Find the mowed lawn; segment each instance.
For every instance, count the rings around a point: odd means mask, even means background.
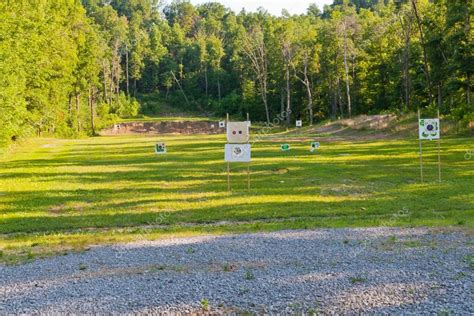
[[[251,190],[247,190],[246,164],[232,164],[232,192],[227,191],[226,166],[223,160],[224,135],[142,137],[140,136],[100,137],[76,140],[36,139],[18,148],[0,161],[0,260],[6,262],[88,247],[93,244],[205,233],[241,232],[295,228],[367,226],[453,226],[472,229],[474,222],[474,143],[472,138],[443,139],[442,144],[442,183],[437,183],[436,142],[425,142],[425,184],[419,184],[418,140],[393,140],[354,142],[322,142],[318,154],[310,153],[310,143],[290,141],[292,151],[280,152],[280,142],[258,141],[253,144],[251,170]],[[154,144],[163,140],[168,147],[167,155],[155,155]]]

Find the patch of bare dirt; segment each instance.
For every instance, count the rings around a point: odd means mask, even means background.
[[[398,117],[390,113],[385,115],[362,115],[352,118],[339,120],[308,128],[301,132],[293,130],[283,134],[277,135],[270,135],[264,139],[271,141],[310,141],[319,140],[328,142],[341,141],[361,141],[376,140],[396,138],[397,136],[393,129],[397,124]]]
[[[387,128],[391,126],[391,124],[397,120],[397,116],[390,114],[383,115],[361,115],[354,118],[341,120],[340,123],[355,129],[363,129],[382,130]]]
[[[305,136],[297,137],[299,136],[292,137],[294,136],[286,137],[272,137],[262,138],[262,140],[273,142],[287,142],[318,141],[332,142],[347,141],[363,141],[376,140],[391,139],[396,137],[388,134],[378,134],[358,135],[352,135],[330,136]]]
[[[67,207],[63,204],[59,205],[56,205],[49,208],[49,213],[56,215],[60,215],[66,208]]]
[[[354,130],[361,131],[367,130],[376,131],[381,131],[385,130],[391,126],[397,119],[396,115],[389,114],[384,115],[361,115],[354,118],[338,120],[338,121],[328,123],[322,126],[316,127],[313,131],[318,134],[331,134],[335,135],[339,134],[343,134],[348,131]]]
[[[223,133],[224,129],[219,127],[218,122],[208,121],[164,121],[160,122],[129,122],[121,123],[105,129],[100,132],[100,135],[105,136],[121,135],[140,134],[183,134],[187,135],[192,134],[216,134]]]
[[[79,202],[75,203],[76,202],[72,203],[55,205],[49,207],[48,211],[51,215],[55,216],[59,216],[67,212],[73,211],[76,212],[83,212],[85,208],[90,207],[89,203],[85,202]]]

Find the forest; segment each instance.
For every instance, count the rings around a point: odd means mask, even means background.
[[[249,112],[253,120],[270,123],[279,115],[285,115],[287,124],[298,118],[310,124],[326,120],[362,114],[415,112],[418,108],[433,112],[439,109],[443,116],[466,124],[474,119],[472,89],[474,65],[472,35],[473,2],[469,0],[335,0],[333,4],[319,9],[315,4],[309,5],[306,14],[291,15],[283,9],[281,16],[270,15],[263,7],[256,12],[234,12],[217,2],[195,5],[185,0],[176,0],[167,4],[157,0],[1,0],[0,8],[0,143],[4,145],[19,138],[35,135],[55,135],[66,137],[96,134],[97,130],[120,119],[140,115],[159,115],[165,106],[187,112],[216,117],[229,113],[237,117]]]

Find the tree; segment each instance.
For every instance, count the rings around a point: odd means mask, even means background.
[[[322,13],[318,6],[314,3],[310,4],[307,10],[307,13],[310,17],[317,18],[321,17]]]
[[[216,74],[217,80],[218,100],[221,101],[221,86],[220,82],[221,62],[225,54],[223,47],[223,44],[221,39],[215,35],[210,35],[207,39],[207,45],[206,49],[208,53],[208,59],[207,61],[211,68]]]
[[[423,52],[423,58],[424,72],[426,80],[428,86],[428,90],[429,104],[432,105],[433,103],[433,94],[431,78],[430,71],[430,66],[428,62],[428,57],[423,27],[422,24],[422,19],[419,12],[419,7],[418,0],[411,0],[414,16],[418,27],[421,45]]]
[[[411,109],[411,96],[410,98],[411,91],[410,68],[410,63],[411,41],[413,25],[413,15],[411,10],[405,6],[398,12],[400,24],[403,35],[403,44],[404,42],[403,51],[403,56],[402,69],[404,85],[404,101],[406,109]]]
[[[7,4],[7,2],[0,2],[0,122],[2,126],[0,130],[0,148],[4,146],[9,141],[21,135],[26,123],[27,115],[27,103],[25,98],[26,88],[26,75],[24,55],[27,54],[27,39],[24,35],[26,31],[25,29],[28,19],[25,13],[23,3],[17,2]]]
[[[444,36],[443,40],[448,51],[449,59],[447,60],[448,68],[448,72],[453,75],[449,77],[449,84],[452,90],[456,91],[459,87],[465,91],[465,100],[468,110],[472,111],[472,98],[471,93],[473,81],[474,65],[474,45],[472,39],[472,30],[471,26],[472,22],[471,18],[474,14],[474,5],[472,1],[462,0],[457,0],[443,3],[446,9],[446,21],[444,31]]]
[[[293,20],[286,18],[284,18],[280,23],[275,33],[278,34],[278,42],[281,52],[283,59],[286,97],[286,119],[287,125],[290,125],[292,109],[291,106],[291,78],[290,73],[296,52],[297,48],[296,31],[297,26]]]
[[[253,13],[242,12],[236,13],[215,1],[195,6],[188,0],[176,0],[165,6],[158,0],[38,0],[0,2],[0,141],[2,145],[23,135],[35,134],[53,134],[72,137],[82,134],[91,134],[121,116],[133,116],[139,112],[158,114],[163,104],[181,109],[217,115],[229,112],[235,115],[249,112],[255,120],[260,119],[269,123],[273,112],[287,115],[287,124],[291,119],[290,114],[297,117],[308,116],[309,121],[385,111],[413,111],[417,107],[438,107],[444,114],[464,123],[473,118],[472,91],[474,64],[472,34],[473,2],[465,0],[414,0],[392,1],[360,0],[336,0],[321,12],[315,4],[310,4],[305,14],[291,15],[284,9],[280,17],[273,16],[262,8]]]
[[[297,38],[298,48],[297,48],[293,64],[294,74],[297,79],[304,85],[307,96],[307,108],[310,125],[313,125],[314,116],[313,103],[313,85],[310,79],[313,74],[318,75],[320,71],[319,56],[321,51],[321,47],[316,41],[319,24],[305,19],[298,22],[301,32],[298,32]]]
[[[242,51],[248,59],[255,74],[259,87],[259,91],[264,105],[267,124],[270,124],[270,115],[268,103],[268,64],[266,48],[263,31],[260,25],[256,25],[248,31],[244,36],[242,40]]]
[[[351,98],[350,83],[351,79],[349,75],[349,61],[354,59],[355,50],[354,46],[353,39],[358,28],[355,12],[348,7],[344,6],[340,9],[343,11],[334,11],[332,17],[336,22],[336,32],[339,37],[342,38],[342,51],[344,71],[344,75],[346,91],[347,109],[348,116],[351,117],[352,115],[352,107]]]

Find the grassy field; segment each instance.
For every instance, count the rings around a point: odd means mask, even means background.
[[[437,183],[436,143],[425,142],[425,184],[419,184],[418,140],[392,140],[361,142],[323,142],[319,154],[309,153],[309,142],[290,142],[292,150],[284,153],[279,150],[279,142],[261,141],[253,144],[252,185],[250,192],[246,188],[246,164],[232,165],[232,192],[227,192],[225,165],[223,161],[224,135],[202,136],[142,137],[138,136],[100,137],[75,140],[35,139],[17,148],[0,161],[0,261],[10,263],[60,252],[84,249],[94,244],[206,233],[243,232],[292,228],[376,226],[454,226],[472,229],[474,222],[474,158],[466,154],[474,148],[473,138],[443,139],[443,183]],[[159,140],[166,141],[169,153],[165,155],[154,155],[153,146]]]

